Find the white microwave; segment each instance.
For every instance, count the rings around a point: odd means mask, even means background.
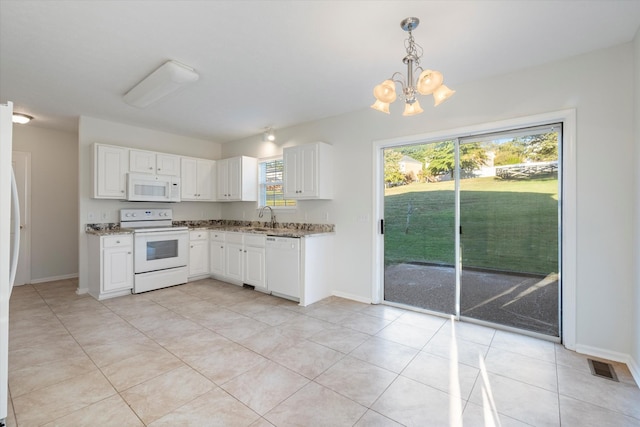
[[[157,202],[180,202],[180,178],[175,176],[161,175],[141,174],[129,173],[127,179],[127,201],[134,201]]]

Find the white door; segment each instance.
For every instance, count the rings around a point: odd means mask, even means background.
[[[12,156],[12,164],[14,171],[18,192],[20,207],[20,247],[15,282],[15,286],[23,285],[30,283],[31,277],[30,243],[31,241],[30,203],[31,183],[31,153],[23,152],[13,151]],[[11,242],[13,242],[13,221],[16,219],[12,217],[11,232]]]

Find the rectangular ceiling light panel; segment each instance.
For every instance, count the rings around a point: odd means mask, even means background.
[[[176,61],[170,60],[165,63],[149,75],[124,95],[124,101],[135,107],[144,108],[154,103],[173,92],[181,88],[186,84],[198,80],[199,76],[194,69]]]

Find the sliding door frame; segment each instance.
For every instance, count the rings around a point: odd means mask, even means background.
[[[384,217],[384,166],[383,149],[412,144],[425,144],[447,140],[454,140],[457,148],[460,138],[478,134],[491,133],[542,125],[558,122],[562,122],[562,152],[559,159],[562,163],[561,194],[561,262],[562,268],[560,281],[562,289],[560,327],[560,336],[565,347],[575,351],[576,335],[577,238],[576,225],[577,211],[576,124],[576,111],[571,109],[470,126],[396,138],[373,141],[373,197],[374,203],[372,217],[374,238],[373,257],[374,273],[371,298],[373,303],[384,303],[384,237],[381,224]],[[459,236],[456,232],[456,268],[459,268]],[[456,224],[458,225],[459,212],[456,212]],[[460,160],[456,157],[456,166]]]

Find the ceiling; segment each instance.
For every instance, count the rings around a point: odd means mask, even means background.
[[[424,50],[422,66],[442,71],[447,85],[454,89],[464,83],[631,41],[640,26],[640,0],[573,1],[569,0],[491,1],[274,1],[187,1],[116,1],[0,0],[0,102],[14,101],[14,110],[35,116],[34,125],[69,131],[77,130],[79,116],[85,115],[224,143],[260,133],[268,126],[280,128],[367,108],[373,101],[372,88],[397,70],[405,72],[403,62],[405,33],[400,27],[401,19],[416,15],[422,22],[413,35]],[[201,75],[198,81],[147,108],[139,109],[124,103],[122,96],[144,77],[170,58],[191,66]],[[392,106],[392,114],[400,114],[402,106]]]

